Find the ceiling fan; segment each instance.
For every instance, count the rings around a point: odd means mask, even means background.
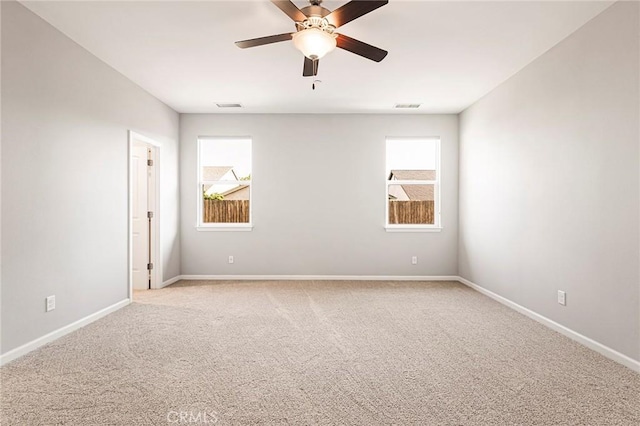
[[[373,1],[363,0],[353,0],[332,11],[321,6],[322,0],[309,0],[310,5],[300,9],[289,0],[271,0],[271,2],[286,14],[295,22],[296,32],[275,35],[235,42],[237,46],[244,49],[293,39],[294,46],[304,54],[303,77],[316,76],[318,72],[319,59],[337,47],[377,62],[385,58],[388,52],[379,48],[341,34],[335,33],[337,28],[370,12],[388,3],[388,0]]]

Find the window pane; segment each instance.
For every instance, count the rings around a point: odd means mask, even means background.
[[[436,172],[438,139],[387,139],[386,166],[386,174],[388,180],[436,180]]]
[[[202,184],[203,202],[203,214],[202,223],[249,223],[250,189],[250,185],[239,185],[229,188],[230,185],[216,185]]]
[[[251,140],[242,138],[204,138],[199,141],[200,180],[199,189],[201,194],[202,210],[201,222],[205,224],[226,223],[250,223],[251,147]]]
[[[435,224],[435,207],[434,203],[435,197],[435,185],[431,184],[422,185],[412,184],[395,185],[391,184],[388,189],[389,216],[388,221],[389,224]]]

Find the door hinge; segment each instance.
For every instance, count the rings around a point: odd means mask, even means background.
[[[150,219],[153,218],[154,214],[152,211],[148,211],[147,217]]]
[[[153,161],[152,159],[148,159],[147,161],[147,165],[149,166],[153,166]]]
[[[147,266],[147,270],[152,270],[153,268],[153,263],[148,263]]]

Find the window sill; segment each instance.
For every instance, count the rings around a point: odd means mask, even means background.
[[[385,225],[385,232],[441,232],[443,228],[434,226],[423,226],[401,225]]]
[[[227,231],[236,232],[244,232],[253,230],[253,225],[249,224],[226,224],[222,225],[215,225],[201,226],[203,225],[196,226],[197,231],[212,232],[229,232]]]

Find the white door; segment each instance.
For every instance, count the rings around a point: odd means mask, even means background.
[[[150,259],[149,219],[147,215],[149,208],[148,162],[148,146],[135,144],[132,148],[132,155],[131,162],[132,168],[131,172],[132,180],[132,234],[133,256],[132,268],[133,280],[133,288],[137,290],[145,289],[149,289],[150,281],[148,266]]]

